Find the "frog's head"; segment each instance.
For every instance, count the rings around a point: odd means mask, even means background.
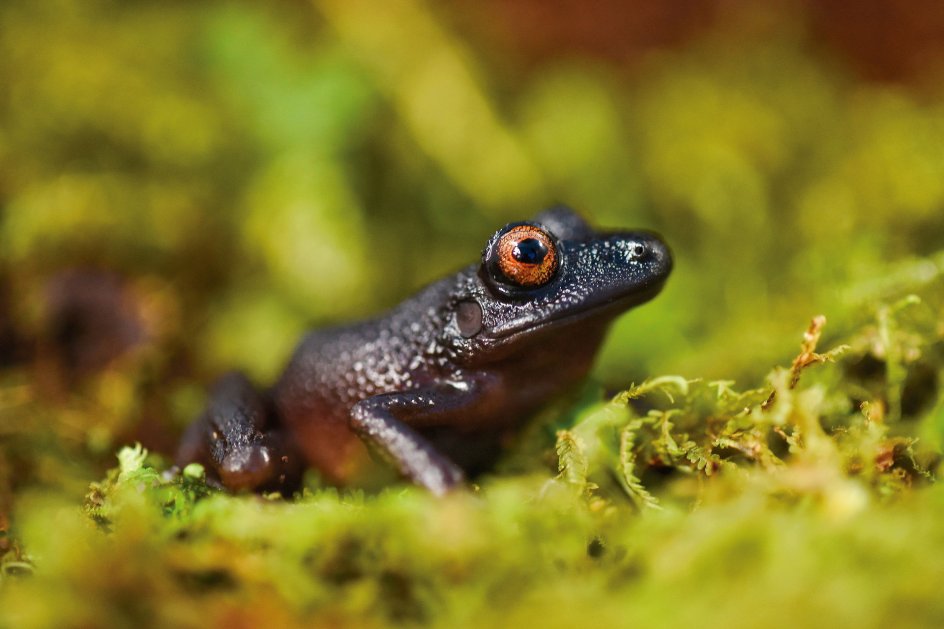
[[[481,262],[460,289],[454,293],[452,323],[449,327],[453,337],[453,346],[469,359],[501,358],[518,346],[538,342],[551,342],[560,335],[586,335],[588,342],[597,342],[606,326],[621,313],[654,297],[660,291],[672,269],[672,258],[668,248],[658,235],[644,231],[598,232],[568,207],[559,206],[546,211],[529,221],[509,224],[497,231],[485,247]]]

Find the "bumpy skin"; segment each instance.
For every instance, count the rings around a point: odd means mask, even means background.
[[[621,313],[656,296],[672,269],[670,251],[656,234],[645,232],[596,232],[567,207],[556,207],[541,214],[527,224],[540,226],[556,239],[558,266],[551,280],[538,288],[517,286],[502,275],[495,265],[495,242],[510,226],[498,231],[485,250],[482,261],[429,286],[383,316],[360,324],[312,331],[302,341],[278,382],[266,393],[256,393],[245,378],[235,373],[224,378],[214,391],[208,409],[187,432],[177,462],[200,461],[229,489],[289,489],[306,463],[337,483],[356,482],[369,460],[365,443],[404,477],[440,495],[491,464],[503,439],[549,398],[584,378],[609,324]]]

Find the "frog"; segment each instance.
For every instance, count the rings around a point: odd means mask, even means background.
[[[669,248],[658,234],[645,230],[596,230],[572,208],[557,204],[529,220],[507,223],[489,238],[478,261],[426,287],[383,314],[367,320],[307,331],[272,387],[259,390],[242,372],[227,373],[212,389],[206,409],[185,431],[176,456],[179,467],[194,462],[202,464],[209,480],[229,491],[286,492],[297,485],[305,469],[312,468],[333,486],[356,486],[378,462],[408,481],[442,497],[489,469],[530,417],[551,400],[585,380],[611,324],[626,311],[651,300],[661,291],[674,266]]]

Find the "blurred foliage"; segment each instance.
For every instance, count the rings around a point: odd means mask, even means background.
[[[682,44],[647,49],[625,64],[564,47],[540,59],[485,45],[498,30],[466,3],[326,1],[302,3],[4,1],[0,8],[0,626],[158,624],[369,623],[502,624],[539,615],[549,624],[576,624],[589,613],[613,624],[707,623],[749,627],[763,613],[770,624],[939,624],[940,487],[932,486],[944,438],[944,94],[936,82],[864,82],[823,45],[803,11],[746,2],[696,36],[687,21]],[[607,404],[591,384],[572,413],[552,408],[509,455],[500,477],[442,502],[399,488],[374,497],[317,487],[295,503],[210,495],[197,477],[162,478],[162,462],[124,454],[122,469],[92,491],[89,517],[77,508],[89,482],[104,474],[120,444],[137,441],[165,454],[201,407],[206,383],[223,370],[240,367],[262,383],[273,379],[304,328],[376,313],[427,282],[475,259],[492,230],[564,200],[601,225],[656,228],[673,247],[678,266],[663,296],[618,322],[596,366],[595,381],[626,393]],[[795,390],[773,364],[788,364],[802,325],[818,312],[827,316],[822,347],[850,346],[835,365],[810,367]],[[562,466],[560,480],[549,481],[548,461]],[[927,77],[942,76],[928,56]]]

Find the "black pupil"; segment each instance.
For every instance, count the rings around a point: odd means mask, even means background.
[[[547,248],[540,240],[533,238],[526,238],[515,244],[512,254],[516,261],[527,264],[540,264],[544,259],[548,252]]]

